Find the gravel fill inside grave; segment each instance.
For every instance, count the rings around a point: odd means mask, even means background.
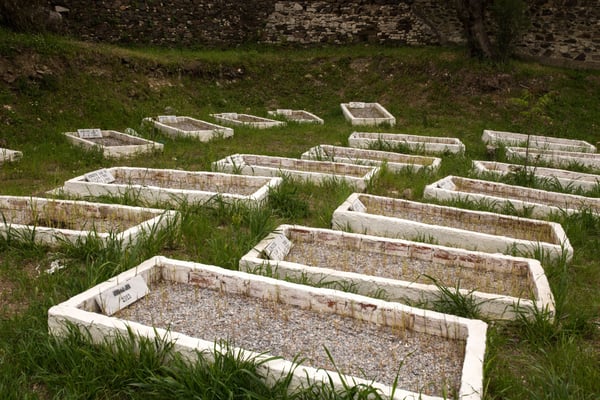
[[[324,349],[328,349],[337,367],[346,374],[391,385],[398,373],[398,387],[404,389],[431,395],[441,396],[444,392],[451,393],[459,388],[463,362],[465,342],[396,328],[380,326],[335,314],[319,313],[272,301],[217,291],[188,284],[168,282],[159,282],[151,285],[151,291],[146,297],[117,313],[116,317],[159,328],[169,328],[173,331],[210,341],[227,340],[231,345],[260,353],[265,352],[291,361],[298,353],[305,366],[335,370]]]

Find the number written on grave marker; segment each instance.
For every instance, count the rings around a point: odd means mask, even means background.
[[[149,289],[144,279],[139,275],[138,275],[124,282],[101,293],[96,297],[96,301],[104,314],[109,316],[126,307],[145,296],[149,293]]]
[[[290,240],[283,234],[279,234],[265,247],[264,252],[267,257],[271,260],[282,261],[289,252],[291,248],[292,244]]]
[[[79,138],[86,139],[98,138],[102,138],[103,137],[102,133],[100,129],[94,128],[96,129],[79,129],[77,130]]]
[[[356,212],[360,212],[362,213],[366,212],[367,209],[365,205],[357,198],[352,202],[351,209]]]
[[[100,169],[102,170],[95,171],[84,175],[85,180],[89,182],[100,183],[111,183],[115,181],[115,179],[113,175],[109,171],[105,169]]]

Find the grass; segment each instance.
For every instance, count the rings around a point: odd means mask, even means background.
[[[400,48],[369,46],[301,48],[248,47],[230,51],[116,47],[82,43],[52,36],[16,34],[0,29],[0,53],[15,75],[13,82],[0,81],[0,146],[24,152],[21,162],[0,164],[0,193],[8,195],[42,195],[68,179],[96,169],[118,165],[210,171],[211,163],[236,152],[295,157],[318,144],[346,145],[353,128],[344,119],[338,104],[349,101],[378,101],[397,118],[397,127],[372,127],[369,131],[457,137],[467,146],[465,155],[444,154],[440,171],[386,171],[368,185],[368,193],[421,200],[424,186],[449,174],[469,176],[472,159],[489,159],[480,137],[484,128],[582,139],[596,144],[600,104],[600,71],[574,71],[514,61],[502,67],[465,58],[462,48]],[[332,389],[327,382],[288,394],[286,377],[269,388],[262,382],[256,360],[241,360],[228,353],[215,363],[189,363],[177,358],[165,360],[168,342],[134,343],[131,336],[114,345],[91,346],[85,336],[74,332],[63,342],[47,335],[48,308],[157,254],[237,269],[239,258],[282,222],[329,228],[332,212],[353,190],[336,180],[319,185],[286,179],[283,185],[271,191],[265,208],[253,208],[217,200],[209,204],[179,204],[180,224],[150,233],[137,245],[123,248],[117,243],[102,244],[91,239],[74,245],[63,243],[56,249],[37,244],[28,237],[11,236],[0,238],[0,397],[8,399],[201,397],[206,398],[367,398],[370,388]],[[600,335],[598,327],[600,272],[597,249],[600,244],[600,218],[589,211],[573,215],[554,214],[548,218],[562,224],[576,252],[570,264],[543,262],[557,302],[557,314],[552,320],[540,309],[534,318],[490,325],[486,362],[486,399],[592,399],[600,392]],[[145,117],[166,114],[187,115],[209,121],[212,112],[240,112],[267,116],[267,109],[298,108],[313,112],[326,120],[324,125],[289,124],[285,127],[264,130],[236,127],[234,137],[202,144],[191,139],[168,137],[140,122]],[[116,162],[70,145],[61,133],[89,127],[120,130],[133,127],[141,136],[166,144],[163,152]],[[120,198],[103,198],[99,201],[140,205],[139,195],[132,193]],[[495,204],[455,201],[457,207],[491,209]],[[57,259],[65,268],[50,274],[42,273]],[[500,73],[508,76],[498,88],[489,89]],[[27,73],[42,65],[48,68],[46,74]],[[585,194],[598,197],[598,189]]]

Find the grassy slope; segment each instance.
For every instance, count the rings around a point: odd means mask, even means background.
[[[322,143],[345,145],[353,128],[343,120],[338,103],[349,101],[379,101],[399,120],[396,128],[380,128],[386,131],[460,137],[468,148],[466,157],[445,157],[442,170],[436,176],[405,174],[381,178],[370,191],[397,197],[408,187],[419,200],[424,185],[444,175],[467,173],[469,160],[487,158],[480,137],[483,128],[518,131],[582,139],[595,143],[600,139],[600,72],[563,70],[516,62],[502,68],[466,59],[460,49],[357,47],[288,50],[267,48],[198,52],[151,49],[129,49],[83,44],[50,37],[16,35],[0,30],[0,69],[5,80],[0,83],[0,146],[20,150],[25,154],[22,162],[0,166],[0,194],[38,195],[74,176],[113,163],[93,153],[85,153],[68,145],[60,133],[86,127],[121,130],[139,127],[142,118],[166,113],[192,116],[208,120],[211,112],[245,112],[262,115],[270,108],[303,108],[325,118],[325,126],[299,126],[262,130],[236,128],[234,139],[207,144],[167,138],[150,131],[140,130],[147,136],[166,144],[162,154],[118,162],[123,165],[207,170],[211,162],[235,152],[298,156],[309,147]],[[158,252],[196,261],[232,267],[257,239],[282,221],[327,226],[332,210],[350,191],[346,188],[316,188],[309,185],[294,185],[282,196],[305,212],[294,212],[276,205],[263,216],[243,211],[186,209],[182,233],[165,244],[161,242],[126,254],[92,247],[49,250],[35,246],[2,242],[0,246],[0,392],[4,398],[86,397],[95,392],[100,397],[134,398],[126,383],[116,384],[115,365],[126,364],[128,354],[104,361],[106,354],[94,349],[75,354],[53,343],[45,333],[46,308]],[[556,323],[546,321],[492,326],[486,368],[488,398],[594,398],[600,391],[598,320],[600,276],[597,248],[600,243],[600,223],[597,218],[573,218],[562,221],[577,252],[570,267],[545,265],[560,306],[560,317]],[[55,276],[37,276],[55,258],[64,259],[70,268]],[[94,376],[83,375],[78,364],[97,370]],[[166,375],[152,366],[149,360],[147,374]],[[138,382],[147,378],[127,376],[125,382]],[[143,398],[154,389],[137,394]]]

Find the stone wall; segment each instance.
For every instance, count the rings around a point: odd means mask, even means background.
[[[230,0],[61,0],[49,3],[53,7],[59,5],[70,10],[62,13],[65,32],[85,40],[119,43],[140,43],[185,46],[214,46],[227,47],[249,42],[315,44],[322,43],[339,44],[364,42],[397,45],[439,45],[464,43],[461,25],[449,1],[433,0],[280,0],[254,0],[250,1]],[[600,0],[530,0],[529,4],[531,19],[531,25],[518,47],[519,54],[552,63],[600,67]]]

